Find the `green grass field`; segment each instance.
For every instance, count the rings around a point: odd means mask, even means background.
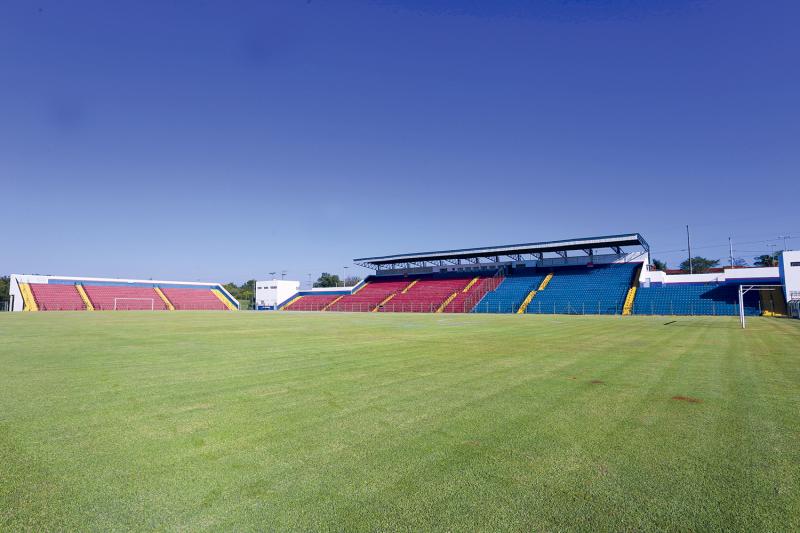
[[[0,530],[332,530],[800,530],[800,321],[753,318],[742,332],[735,318],[564,317],[501,315],[438,315],[254,313],[2,313],[0,323]]]

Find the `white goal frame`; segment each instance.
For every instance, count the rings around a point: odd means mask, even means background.
[[[739,311],[741,328],[746,329],[746,322],[744,308],[744,294],[754,290],[759,292],[763,290],[773,291],[778,290],[783,290],[784,286],[782,285],[740,285],[738,293],[739,297]]]
[[[151,311],[154,311],[154,306],[155,298],[144,298],[124,297],[114,297],[114,310],[116,311],[118,310],[117,306],[117,302],[123,300],[150,301],[151,305]]]

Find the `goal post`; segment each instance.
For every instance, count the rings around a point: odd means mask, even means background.
[[[114,297],[114,310],[120,310],[120,306],[123,302],[128,301],[132,301],[149,302],[150,309],[152,312],[155,308],[155,298],[144,298],[122,297]],[[124,310],[132,310],[129,308],[121,307]],[[146,310],[147,304],[146,302],[143,310]],[[137,310],[141,310],[143,309],[135,309]]]
[[[768,291],[783,290],[783,285],[739,285],[738,295],[739,313],[741,328],[746,329],[746,323],[744,307],[744,295],[752,291]]]

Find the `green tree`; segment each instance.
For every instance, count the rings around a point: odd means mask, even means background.
[[[225,283],[224,287],[234,298],[238,299],[239,297],[240,288],[234,282],[230,282],[226,284]]]
[[[763,267],[769,267],[778,265],[778,258],[779,254],[777,252],[771,255],[767,254],[758,256],[754,258],[754,266]]]
[[[10,276],[4,276],[0,278],[0,301],[6,301],[10,300],[9,292],[10,284]]]
[[[709,271],[709,270],[718,266],[720,261],[708,259],[703,257],[698,256],[691,258],[691,271],[694,273],[701,273]],[[690,264],[688,259],[680,263],[680,269],[686,272],[690,272]]]
[[[358,284],[362,279],[361,277],[357,276],[350,276],[346,278],[345,279],[345,286],[350,287],[352,287]]]
[[[667,269],[667,263],[663,261],[657,259],[653,259],[652,264],[654,269],[660,271],[666,271]]]
[[[342,285],[341,280],[338,275],[325,272],[324,271],[315,283],[314,283],[313,287],[337,287]]]
[[[740,258],[734,258],[733,261],[733,266],[738,267],[745,267],[747,266],[747,262],[744,258],[738,257]]]

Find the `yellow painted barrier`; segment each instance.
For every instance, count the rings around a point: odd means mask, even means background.
[[[321,310],[322,311],[326,311],[336,303],[344,297],[344,295],[341,295],[336,298],[328,304],[324,306]]]
[[[551,271],[545,278],[540,285],[537,290],[538,291],[544,290],[553,278],[554,275]]]
[[[19,283],[20,290],[23,298],[23,311],[38,311],[39,309],[30,287],[29,283]]]
[[[468,285],[461,291],[465,293],[469,291],[472,286],[479,280],[479,277],[476,277],[472,279],[468,284]]]
[[[517,312],[517,314],[523,314],[525,313],[527,308],[531,301],[535,296],[537,292],[537,290],[532,290],[525,298]]]
[[[217,297],[229,310],[234,311],[238,310],[234,304],[224,295],[222,293],[219,289],[212,289],[212,293],[214,293]],[[165,301],[168,305],[168,307],[172,305],[168,303],[165,296]]]
[[[302,298],[302,295],[298,296],[297,296],[289,301],[285,304],[281,306],[280,306],[278,310],[284,310],[291,305],[297,301],[301,298]]]
[[[438,313],[442,313],[443,311],[450,302],[458,295],[459,291],[456,291],[450,295],[437,309],[435,312]]]
[[[632,314],[633,305],[635,300],[635,295],[637,291],[637,286],[633,285],[629,290],[626,296],[623,307],[622,315],[628,316]]]
[[[160,288],[161,287],[154,287],[154,290],[164,303],[168,310],[173,311],[175,310],[174,306]]]
[[[82,299],[86,307],[86,310],[90,311],[94,311],[95,309],[84,288],[82,284],[76,284],[75,287]]]
[[[377,312],[380,307],[384,305],[396,296],[397,293],[392,293],[382,301],[373,309],[372,308],[372,312]]]
[[[404,294],[408,292],[413,286],[419,282],[419,279],[415,279],[400,292],[403,294]]]

